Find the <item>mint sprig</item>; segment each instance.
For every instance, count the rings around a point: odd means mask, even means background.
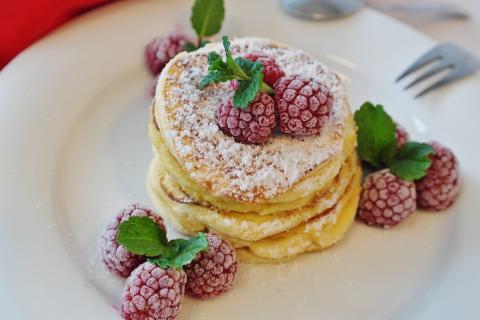
[[[195,0],[193,5],[190,19],[193,28],[197,34],[198,38],[197,48],[204,46],[208,42],[203,39],[206,37],[211,36],[219,32],[221,28],[224,19],[225,13],[224,3],[223,0]]]
[[[357,150],[360,158],[371,166],[378,169],[383,168],[388,168],[397,176],[404,180],[414,180],[422,178],[432,163],[428,155],[434,151],[428,144],[414,142],[405,143],[398,151],[396,147],[396,140],[395,136],[396,126],[393,120],[385,111],[382,105],[374,105],[370,102],[366,102],[356,111],[354,116],[358,131],[357,132],[358,145]]]
[[[204,250],[208,247],[208,241],[204,233],[199,233],[198,235],[187,240],[185,239],[178,239],[174,240],[176,245],[176,254],[172,256],[160,256],[153,258],[148,258],[148,261],[154,263],[163,268],[171,267],[177,269],[181,268],[182,266],[191,262],[196,256],[200,252]]]
[[[197,236],[187,240],[183,239],[177,239],[168,241],[164,230],[159,227],[150,217],[130,217],[129,219],[121,223],[118,230],[117,239],[118,243],[124,246],[131,253],[138,255],[146,256],[150,262],[154,263],[163,268],[170,268],[178,269],[192,261],[198,253],[208,248],[208,241],[204,233],[199,233]]]
[[[199,82],[199,89],[203,89],[211,84],[224,82],[232,80],[236,80],[240,83],[233,98],[233,103],[235,107],[242,109],[246,108],[255,98],[259,91],[265,92],[269,94],[273,94],[273,89],[263,81],[263,65],[259,62],[254,62],[250,60],[239,57],[234,59],[231,54],[230,47],[230,42],[227,36],[223,36],[223,44],[225,51],[225,62],[217,52],[210,52],[208,56],[208,74]]]

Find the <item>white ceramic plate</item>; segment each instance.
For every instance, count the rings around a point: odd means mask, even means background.
[[[134,201],[149,203],[145,190],[145,176],[151,153],[147,132],[148,89],[151,79],[143,65],[142,54],[144,45],[155,35],[170,31],[173,27],[188,29],[189,1],[131,1],[117,3],[89,14],[69,24],[25,51],[0,73],[0,308],[3,319],[120,319],[117,309],[123,281],[107,273],[98,258],[97,243],[102,228],[120,207]],[[452,319],[479,319],[477,301],[480,284],[479,227],[478,201],[480,174],[477,127],[479,116],[479,77],[471,77],[420,100],[412,99],[414,92],[405,92],[392,79],[434,42],[405,26],[368,9],[351,17],[323,23],[307,22],[284,16],[277,1],[227,1],[227,14],[223,34],[266,36],[305,49],[335,69],[344,77],[352,106],[358,107],[366,99],[382,104],[419,140],[437,139],[452,147],[461,160],[464,186],[460,201],[450,210],[436,214],[418,212],[399,227],[386,231],[355,224],[342,243],[327,251],[308,255],[282,265],[242,265],[235,289],[218,299],[202,302],[186,298],[179,319]]]

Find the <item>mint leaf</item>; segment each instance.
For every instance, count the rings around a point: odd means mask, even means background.
[[[213,67],[212,66],[212,64],[217,63],[223,62],[222,59],[222,58],[218,53],[214,52],[210,52],[208,55],[208,60],[209,68]]]
[[[117,237],[118,243],[122,245],[130,252],[137,255],[156,256],[165,252],[167,243],[166,235],[164,230],[159,228],[157,224],[149,217],[131,217],[119,225]]]
[[[194,43],[188,42],[186,44],[185,42],[184,49],[185,51],[190,52],[194,51],[198,48],[193,44]]]
[[[392,119],[384,110],[382,105],[374,105],[369,102],[365,102],[360,109],[356,111],[354,117],[358,130],[357,134],[358,144],[357,150],[362,160],[379,169],[382,163],[388,163],[393,157],[395,153],[395,144],[396,146],[395,133],[396,127]]]
[[[200,43],[199,47],[201,47],[199,48],[203,47],[209,43],[211,43],[211,41],[207,40],[201,40]]]
[[[231,53],[230,48],[231,44],[229,40],[228,36],[223,36],[222,39],[222,41],[225,52],[228,61],[228,57],[232,58],[231,57]]]
[[[415,142],[408,142],[402,146],[395,156],[388,165],[391,171],[397,176],[404,180],[413,180],[422,178],[426,173],[431,164],[431,160],[429,156],[433,151],[432,147],[427,144]]]
[[[157,257],[148,259],[151,263],[155,263],[162,268],[166,268],[170,267],[176,269],[180,269],[185,265],[190,263],[196,256],[200,252],[208,249],[208,241],[204,233],[200,233],[195,237],[193,237],[187,240],[183,239],[178,239],[174,240],[169,243],[175,243],[171,246],[177,246],[178,250],[174,256],[167,257],[165,256]]]
[[[209,69],[209,73],[200,81],[199,85],[199,89],[203,89],[207,86],[213,83],[219,83],[234,79],[233,73],[229,66],[224,62],[219,54],[215,52],[210,52],[208,56]]]
[[[238,57],[234,59],[235,63],[248,75],[251,76],[251,70],[253,67],[255,63],[251,60],[240,57]]]
[[[193,29],[195,30],[199,38],[199,42],[201,45],[202,38],[206,36],[211,36],[219,32],[221,28],[222,23],[224,19],[225,12],[223,0],[196,0],[192,8],[191,18],[190,18]]]
[[[252,66],[251,71],[252,76],[251,81],[239,80],[239,87],[236,92],[233,98],[233,103],[236,108],[244,109],[254,100],[260,89],[263,78],[263,66],[260,62],[256,63]]]
[[[249,77],[235,61],[231,55],[230,46],[231,44],[227,36],[223,36],[222,38],[225,51],[226,59],[226,63],[230,69],[231,69],[233,74],[237,75],[240,79],[245,80],[249,80]]]

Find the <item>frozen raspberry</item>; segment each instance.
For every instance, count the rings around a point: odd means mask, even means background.
[[[415,184],[411,181],[402,180],[391,173],[389,169],[383,169],[367,176],[364,182],[358,212],[359,217],[368,224],[381,227],[387,227],[394,226],[401,222],[416,210],[416,195]]]
[[[217,122],[220,130],[226,134],[234,137],[235,141],[247,144],[259,144],[267,141],[272,136],[276,123],[275,107],[273,98],[267,94],[262,92],[257,95],[255,99],[247,108],[242,110],[233,106],[232,98],[220,106],[217,113]]]
[[[437,211],[443,210],[451,206],[457,198],[460,189],[459,182],[459,163],[451,150],[435,142],[429,144],[434,149],[434,153],[430,156],[432,163],[426,174],[423,178],[416,182],[417,194],[417,203],[420,208],[428,210]]]
[[[269,85],[272,86],[282,77],[286,74],[283,71],[276,63],[274,59],[269,57],[265,55],[260,52],[255,52],[246,55],[245,58],[254,61],[254,62],[259,61],[263,65],[264,69],[263,74],[264,72],[264,77],[263,81]]]
[[[280,131],[296,136],[306,136],[318,134],[329,118],[332,111],[333,97],[326,87],[313,79],[308,79],[298,76],[285,76],[278,81],[275,85],[275,101],[277,110],[279,115]]]
[[[165,226],[161,217],[157,216],[149,209],[144,207],[139,204],[133,204],[123,209],[107,227],[101,237],[101,252],[103,260],[110,271],[122,277],[128,277],[133,269],[145,261],[145,257],[138,256],[128,252],[124,246],[119,244],[116,239],[119,225],[133,216],[143,217],[147,216],[154,220],[159,227],[165,230]]]
[[[200,252],[192,262],[184,268],[187,275],[187,283],[186,287],[187,293],[198,298],[205,299],[215,297],[229,290],[232,286],[237,272],[238,266],[235,249],[231,245],[214,234],[210,233],[206,235],[209,243],[208,251]]]
[[[122,314],[125,320],[171,320],[175,319],[179,312],[181,302],[183,298],[187,279],[185,272],[182,269],[176,270],[170,268],[163,269],[156,265],[149,262],[145,262],[136,268],[127,280],[123,293],[122,300]]]
[[[145,56],[147,65],[153,75],[158,75],[169,61],[179,53],[179,52],[184,51],[184,47],[188,40],[185,36],[179,33],[172,33],[165,36],[160,36],[155,38],[150,42],[149,42],[145,48]]]
[[[402,125],[396,124],[396,133],[395,131],[396,145],[397,149],[400,149],[403,145],[409,141],[409,136],[408,132],[401,126]]]

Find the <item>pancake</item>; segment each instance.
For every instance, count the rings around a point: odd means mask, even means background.
[[[163,217],[179,231],[192,235],[198,232],[214,232],[227,239],[238,249],[238,255],[242,260],[252,262],[279,262],[291,259],[300,254],[329,247],[341,239],[353,221],[357,207],[360,190],[361,171],[356,152],[356,129],[343,86],[338,76],[303,51],[267,39],[245,38],[232,41],[231,48],[234,57],[258,51],[273,58],[286,74],[301,74],[307,77],[313,77],[327,87],[333,96],[332,114],[318,135],[306,137],[295,137],[283,134],[276,135],[263,145],[248,145],[235,142],[233,138],[220,131],[216,123],[215,113],[221,103],[234,93],[229,83],[214,84],[200,91],[197,84],[207,73],[207,56],[212,50],[224,55],[221,43],[213,43],[193,52],[180,54],[170,61],[160,75],[151,109],[149,132],[154,155],[148,171],[147,188],[151,199]]]
[[[191,234],[206,229],[214,229],[219,232],[244,240],[255,241],[292,228],[305,221],[334,206],[352,181],[357,165],[356,155],[353,153],[338,175],[323,189],[314,195],[312,201],[302,208],[279,211],[271,215],[262,216],[252,213],[241,213],[223,210],[204,202],[199,203],[180,187],[167,171],[161,158],[157,157],[151,162],[148,184],[151,193],[150,197],[158,202],[165,202],[175,220],[181,217],[188,217],[188,221],[195,221],[195,228],[190,227],[190,222],[181,228]]]
[[[240,225],[233,222],[226,232],[214,228],[199,221],[199,216],[210,213],[211,209],[194,203],[179,189],[172,189],[169,195],[162,188],[158,189],[153,187],[150,179],[147,187],[150,197],[167,221],[186,234],[195,234],[201,231],[209,231],[217,233],[231,242],[238,250],[239,256],[247,261],[258,262],[279,262],[290,259],[301,253],[323,249],[332,245],[341,239],[346,231],[353,221],[356,213],[360,191],[361,169],[356,159],[353,170],[354,174],[346,189],[333,207],[319,212],[310,219],[301,222],[295,227],[265,238],[249,241],[232,236],[232,230],[238,229]],[[150,169],[155,170],[155,164]]]
[[[246,145],[235,142],[233,138],[225,135],[218,128],[215,118],[215,113],[219,105],[233,94],[232,88],[226,83],[212,85],[202,90],[198,90],[198,83],[207,73],[207,57],[209,52],[214,51],[224,54],[221,43],[213,43],[193,52],[182,52],[169,62],[162,72],[157,85],[155,99],[155,118],[169,153],[175,158],[185,174],[199,186],[205,194],[210,194],[216,197],[246,204],[289,202],[299,198],[297,194],[288,194],[298,185],[298,189],[308,192],[311,184],[301,184],[310,174],[323,170],[317,169],[331,160],[338,165],[344,160],[336,158],[342,153],[350,111],[340,79],[323,65],[301,50],[286,46],[267,39],[250,38],[232,40],[231,49],[234,56],[243,55],[256,50],[275,58],[277,64],[288,74],[300,73],[306,76],[313,76],[330,90],[333,98],[332,113],[319,135],[300,138],[287,135],[279,135],[262,145]],[[310,180],[316,182],[323,174]],[[330,178],[336,175],[337,171]]]

